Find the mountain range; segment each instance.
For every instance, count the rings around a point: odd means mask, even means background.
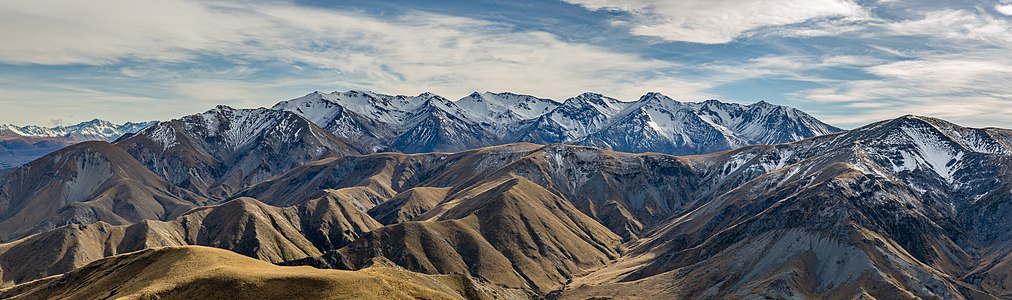
[[[159,123],[113,141],[80,142],[0,175],[0,277],[2,298],[95,298],[110,290],[124,296],[167,295],[198,297],[249,292],[228,289],[239,284],[277,298],[328,295],[385,295],[389,298],[485,299],[766,298],[1006,299],[1012,296],[1012,201],[1012,130],[968,128],[930,117],[905,116],[842,131],[794,109],[765,103],[742,105],[718,102],[682,103],[652,92],[631,103],[588,93],[560,102],[517,94],[476,93],[454,102],[430,93],[408,97],[354,91],[328,94],[314,93],[267,108],[239,109],[220,106],[206,112]],[[353,286],[339,278],[358,278]]]
[[[388,95],[365,91],[315,93],[278,103],[272,109],[294,112],[337,136],[354,142],[360,152],[394,151],[408,153],[439,151],[456,151],[516,142],[577,144],[621,151],[678,154],[697,154],[727,150],[750,144],[776,144],[841,131],[796,109],[762,102],[746,105],[710,100],[698,103],[676,101],[658,93],[648,93],[636,101],[626,102],[595,93],[585,93],[561,102],[550,99],[512,93],[475,92],[454,102],[431,92],[416,96]],[[15,167],[77,142],[98,140],[112,141],[160,123],[156,121],[118,124],[96,119],[74,125],[53,127],[0,125],[0,169]]]
[[[74,125],[49,127],[43,127],[31,125],[25,126],[19,126],[8,124],[0,124],[0,169],[13,168],[21,165],[47,154],[78,142],[99,140],[104,141],[112,141],[125,134],[133,133],[149,126],[156,124],[156,121],[136,123],[129,122],[122,124],[116,124],[103,120],[95,119]]]
[[[96,119],[77,124],[65,126],[43,127],[33,125],[19,126],[8,124],[4,124],[0,125],[0,135],[8,136],[12,135],[32,137],[66,138],[75,141],[84,141],[99,140],[112,141],[127,133],[132,133],[157,123],[157,121],[141,122],[137,123],[131,122],[120,124],[115,124],[104,120]]]
[[[585,93],[562,102],[514,93],[473,93],[454,102],[429,92],[415,96],[394,96],[362,91],[315,93],[279,103],[272,109],[290,111],[300,115],[340,137],[362,142],[373,151],[394,151],[408,153],[439,151],[458,151],[479,147],[519,142],[527,142],[543,144],[562,143],[593,146],[612,150],[632,152],[656,152],[672,154],[699,154],[733,149],[744,145],[782,143],[842,131],[796,109],[762,102],[746,105],[711,100],[698,103],[677,101],[658,93],[647,93],[636,101],[626,102],[595,93]]]

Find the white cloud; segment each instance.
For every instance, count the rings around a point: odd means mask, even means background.
[[[28,65],[115,65],[127,61],[130,66],[118,70],[118,75],[129,78],[171,77],[164,85],[191,100],[230,103],[242,102],[238,98],[275,96],[277,92],[264,94],[244,88],[263,86],[263,81],[238,80],[237,75],[247,76],[259,70],[238,67],[226,70],[226,75],[185,70],[176,75],[156,74],[137,65],[155,65],[173,72],[173,64],[199,64],[208,58],[231,61],[239,65],[272,62],[306,69],[303,81],[289,85],[302,87],[308,84],[326,84],[318,89],[369,89],[387,93],[416,94],[427,90],[453,98],[465,95],[473,90],[510,90],[561,99],[591,90],[633,100],[647,90],[658,90],[686,100],[713,97],[705,92],[711,85],[703,81],[672,75],[680,66],[671,62],[643,58],[584,44],[567,42],[545,32],[517,31],[510,26],[467,18],[421,13],[376,17],[361,13],[274,3],[233,4],[210,1],[127,0],[65,1],[42,0],[25,2],[0,2],[0,28],[17,29],[0,31],[0,63]],[[152,101],[148,109],[157,110],[160,106],[179,106],[176,101]],[[284,98],[265,98],[257,101],[265,106]],[[222,86],[211,88],[209,79]],[[282,97],[299,96],[308,90]]]
[[[830,36],[838,36],[847,33],[861,31],[867,28],[868,21],[861,21],[850,18],[836,18],[834,19],[824,19],[813,22],[783,26],[776,26],[765,28],[765,30],[757,30],[745,33],[741,36],[766,36],[789,37],[807,37]]]
[[[625,11],[632,14],[635,19],[631,21],[633,34],[659,37],[667,40],[709,44],[718,44],[727,43],[751,31],[768,27],[798,24],[813,20],[836,18],[835,22],[818,22],[811,27],[794,28],[789,34],[810,36],[833,34],[855,30],[847,23],[869,19],[869,13],[853,0],[681,0],[677,1],[655,0],[564,0],[593,10],[604,9]]]
[[[1005,15],[1012,16],[1012,4],[997,4],[999,5],[995,5],[994,9],[998,12]]]
[[[834,124],[851,126],[909,113],[932,115],[968,124],[1008,124],[1007,117],[1012,111],[1012,96],[1005,88],[1012,79],[1012,25],[994,12],[955,10],[930,11],[911,20],[890,21],[871,20],[864,8],[849,0],[730,1],[726,0],[644,1],[571,0],[592,9],[614,9],[629,12],[633,19],[613,20],[619,26],[630,26],[636,34],[701,43],[722,43],[749,36],[822,36],[862,30],[860,43],[877,51],[837,51],[837,45],[820,44],[804,49],[784,44],[785,52],[742,52],[762,56],[741,62],[735,59],[687,65],[566,41],[546,32],[518,31],[510,25],[443,15],[419,13],[371,16],[362,12],[303,7],[277,3],[232,4],[202,1],[123,0],[65,1],[42,0],[14,3],[0,2],[0,28],[18,28],[0,31],[0,63],[24,65],[94,65],[78,76],[109,77],[86,80],[0,73],[0,107],[4,107],[4,122],[42,123],[56,116],[70,120],[100,117],[117,121],[171,118],[200,111],[219,103],[243,107],[265,106],[315,90],[369,89],[386,93],[416,94],[428,90],[454,99],[473,90],[512,91],[562,99],[588,90],[632,100],[646,91],[660,91],[682,101],[722,98],[710,91],[715,87],[754,78],[802,81],[825,86],[789,94],[785,99]],[[859,69],[877,78],[862,80],[831,79],[821,71],[830,69]],[[275,75],[273,68],[282,68],[292,73]],[[914,43],[896,43],[896,36]],[[48,77],[51,84],[37,82]]]
[[[963,10],[941,10],[926,12],[921,19],[895,22],[885,25],[885,29],[890,33],[898,35],[923,36],[938,42],[937,46],[976,47],[987,45],[1007,46],[1012,45],[1012,25],[1007,20],[980,13],[976,13]],[[971,44],[965,44],[966,40],[976,42]]]
[[[828,111],[823,115],[827,121],[848,125],[858,125],[906,114],[920,114],[956,121],[964,125],[984,125],[1007,124],[1007,116],[1012,113],[1012,94],[1007,89],[1007,83],[1012,81],[1012,61],[1005,59],[996,59],[999,53],[978,53],[979,58],[973,59],[959,55],[942,55],[889,63],[868,67],[866,71],[879,78],[844,82],[830,87],[797,92],[794,97],[823,103],[827,107],[854,108],[860,113],[853,113],[845,110],[836,112]]]
[[[760,78],[799,81],[826,84],[835,84],[841,82],[841,80],[827,78],[816,73],[831,68],[837,68],[858,69],[886,62],[879,58],[871,56],[837,55],[814,56],[808,55],[771,55],[751,59],[741,64],[707,64],[700,67],[708,73],[707,81],[717,85],[731,83],[742,80]],[[738,99],[744,101],[754,101],[758,99]]]
[[[838,82],[820,88],[798,91],[788,96],[791,98],[818,103],[813,111],[829,122],[849,126],[856,126],[883,119],[908,114],[916,114],[934,116],[973,126],[1009,126],[1007,115],[1012,114],[1012,96],[1007,87],[1012,80],[1012,57],[1007,56],[1012,50],[1012,23],[981,11],[949,10],[927,11],[913,19],[876,24],[881,31],[872,39],[879,43],[888,43],[895,38],[916,38],[922,47],[903,51],[878,45],[870,46],[902,60],[880,60],[858,67],[875,78]]]

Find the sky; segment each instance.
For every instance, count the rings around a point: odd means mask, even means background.
[[[379,93],[414,95],[429,91],[455,100],[475,91],[508,91],[560,100],[591,91],[630,101],[655,90],[680,101],[718,100],[743,103],[768,102],[796,107],[844,129],[909,114],[933,116],[967,126],[1012,127],[1012,0],[917,1],[803,0],[622,0],[504,1],[500,0],[312,1],[68,0],[0,1],[0,123],[62,125],[98,118],[116,122],[170,119],[207,110],[218,104],[247,108],[266,106],[317,91],[371,90]]]

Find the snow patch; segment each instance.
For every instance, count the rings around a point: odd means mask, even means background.
[[[944,141],[937,136],[925,131],[925,129],[919,129],[904,127],[901,129],[911,138],[913,143],[918,151],[917,157],[912,157],[924,165],[928,166],[931,170],[937,174],[950,184],[954,183],[954,175],[961,167],[960,163],[964,153],[947,145]],[[908,164],[906,161],[907,156],[904,156],[904,167]]]

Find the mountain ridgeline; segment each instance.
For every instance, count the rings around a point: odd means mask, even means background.
[[[474,93],[455,102],[429,92],[415,96],[395,96],[359,91],[325,93],[315,92],[300,98],[280,102],[272,108],[297,113],[338,136],[362,142],[375,151],[394,151],[408,153],[440,151],[460,151],[473,148],[517,142],[526,142],[542,144],[561,143],[593,146],[605,149],[630,152],[655,152],[671,154],[698,154],[728,150],[746,145],[783,143],[840,131],[797,109],[760,102],[748,106],[711,100],[698,103],[683,103],[658,93],[648,93],[636,101],[626,102],[595,93],[585,93],[560,103],[553,100],[510,93]]]
[[[112,141],[125,134],[130,134],[157,123],[153,121],[149,122],[116,124],[103,120],[96,119],[89,121],[67,126],[43,127],[30,125],[26,126],[19,126],[8,124],[0,124],[0,169],[13,168],[24,164],[50,153],[73,144],[86,141]]]
[[[1009,299],[1012,287],[1012,130],[967,128],[929,117],[905,116],[842,132],[797,110],[761,102],[746,106],[712,101],[685,104],[653,92],[629,103],[589,92],[561,102],[511,93],[476,93],[454,102],[430,93],[408,97],[356,92],[315,94],[279,103],[272,109],[237,109],[221,106],[202,113],[156,124],[115,141],[79,143],[0,175],[0,284],[0,298],[101,298],[111,290],[124,297],[245,295],[258,289],[265,298],[354,297],[460,299],[626,299],[772,298],[777,299]]]
[[[88,121],[73,125],[46,127],[42,127],[33,125],[19,126],[8,124],[0,124],[0,135],[5,136],[42,137],[40,138],[64,138],[75,141],[87,141],[98,140],[111,141],[116,139],[125,134],[136,132],[159,122],[156,121],[142,122],[129,122],[121,124],[115,124],[108,121],[97,119]]]

